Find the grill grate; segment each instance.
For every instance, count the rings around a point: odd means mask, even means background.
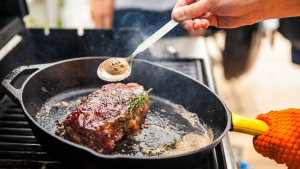
[[[68,168],[53,157],[49,155],[43,150],[41,146],[36,140],[30,128],[22,111],[17,104],[13,103],[10,99],[6,99],[4,103],[1,103],[7,108],[0,116],[0,168]]]
[[[185,74],[190,76],[191,77],[197,79],[197,69],[195,63],[196,62],[156,62],[157,64],[177,70]]]

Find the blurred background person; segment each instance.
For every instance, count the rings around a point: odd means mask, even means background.
[[[300,17],[292,17],[288,18],[284,18],[280,19],[280,26],[278,30],[283,36],[291,41],[292,45],[291,53],[292,55],[292,62],[300,65],[300,26]]]
[[[171,20],[171,14],[172,10],[177,0],[117,0],[90,0],[92,17],[95,23],[95,27],[98,28],[108,29],[113,28],[117,32],[123,28],[138,28],[144,35],[149,36],[151,35],[169,21]],[[178,25],[165,36],[183,36],[188,34],[188,32]]]

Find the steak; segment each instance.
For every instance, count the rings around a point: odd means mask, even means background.
[[[106,154],[113,150],[117,141],[118,141],[126,134],[130,134],[139,130],[140,126],[144,123],[149,107],[149,97],[147,97],[145,102],[139,105],[133,110],[129,111],[131,97],[135,97],[144,91],[143,86],[133,83],[124,84],[118,83],[106,84],[100,89],[90,94],[85,101],[82,102],[63,122],[64,127],[65,129],[64,138],[84,146],[86,146],[100,153]]]

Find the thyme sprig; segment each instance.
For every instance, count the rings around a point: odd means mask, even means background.
[[[139,94],[139,95],[135,97],[131,97],[130,101],[129,102],[129,106],[130,106],[128,110],[128,112],[129,110],[128,115],[131,115],[133,113],[133,109],[134,110],[139,106],[145,103],[149,97],[149,93],[152,89],[152,88],[147,91],[144,91]]]
[[[131,97],[129,103],[128,114],[129,115],[124,118],[119,118],[119,121],[122,122],[127,122],[125,121],[129,118],[128,116],[132,114],[135,109],[139,106],[145,103],[149,97],[149,93],[152,89],[152,88],[147,91],[144,91],[139,94],[139,95],[135,97]]]

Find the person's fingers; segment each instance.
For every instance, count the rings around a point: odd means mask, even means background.
[[[198,18],[197,18],[193,20],[194,24],[194,29],[197,30],[202,30],[203,29],[201,20]]]
[[[200,18],[202,21],[202,26],[205,28],[209,27],[207,26],[212,26],[219,27],[218,19],[217,16],[209,12],[207,13],[201,17]]]
[[[96,15],[95,16],[95,20],[94,21],[95,23],[95,27],[98,28],[102,28],[103,24],[102,26],[102,15],[98,14]]]
[[[176,10],[178,8],[188,5],[194,2],[194,0],[178,0],[173,9],[171,14],[171,18],[176,20],[173,15],[175,9]]]
[[[95,16],[93,12],[91,11],[92,20],[96,21],[95,20]]]
[[[178,0],[174,7],[175,10],[176,8],[188,5],[196,1],[193,0]]]
[[[114,10],[113,9],[113,0],[90,0],[90,4],[92,17],[95,23],[95,27],[98,28],[111,28],[112,26],[112,18]]]
[[[202,26],[204,29],[208,28],[208,25],[209,27],[211,23],[209,19],[201,19]]]
[[[181,26],[185,29],[189,31],[194,31],[194,25],[193,20],[188,20],[181,22]]]
[[[190,19],[192,19],[203,16],[205,14],[211,9],[211,5],[213,5],[207,1],[209,0],[201,0],[199,1],[191,4],[176,8],[176,10],[174,7],[174,11],[172,13],[172,18],[178,21],[182,21]]]
[[[106,15],[101,15],[103,16],[102,21],[102,26],[101,24],[102,28],[108,29],[112,28],[112,20],[113,16],[110,14]]]

